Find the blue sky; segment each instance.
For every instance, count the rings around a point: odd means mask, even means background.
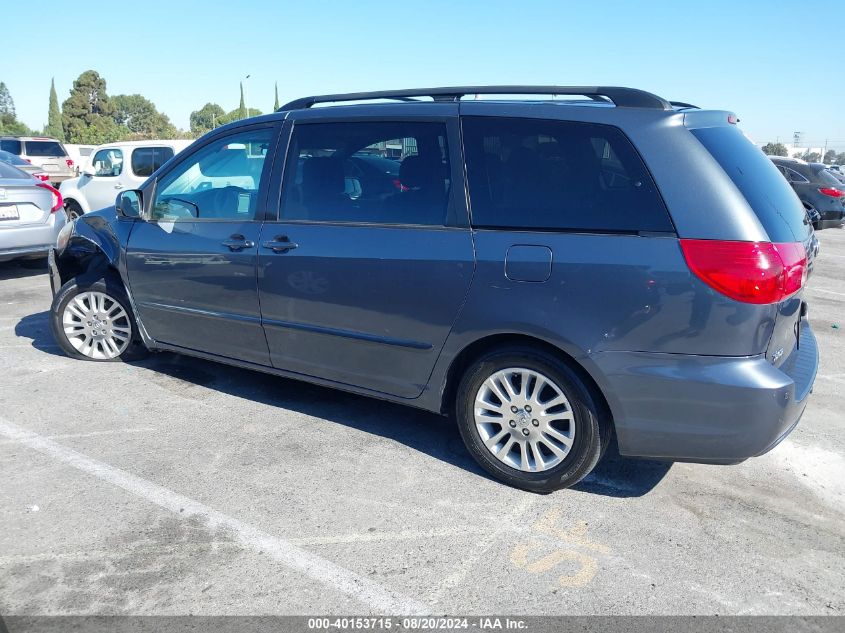
[[[46,122],[50,77],[55,77],[60,102],[65,99],[74,79],[87,68],[97,70],[108,82],[108,94],[139,93],[149,98],[180,127],[187,127],[190,113],[211,100],[229,110],[238,106],[238,82],[249,74],[245,84],[247,105],[268,112],[273,106],[273,82],[278,81],[281,101],[315,93],[462,84],[517,84],[622,85],[646,89],[665,97],[737,112],[744,130],[757,140],[791,141],[793,131],[803,131],[805,141],[845,150],[845,41],[839,27],[845,17],[844,0],[816,0],[811,7],[792,0],[705,0],[697,3],[657,0],[396,1],[346,0],[337,2],[240,0],[226,3],[189,0],[118,2],[101,5],[59,0],[34,11],[29,2],[8,2],[0,11],[4,28],[0,75],[11,91],[20,119],[38,129]],[[43,51],[36,35],[46,35]],[[42,23],[47,12],[52,26]]]

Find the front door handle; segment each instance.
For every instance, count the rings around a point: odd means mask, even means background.
[[[120,190],[118,189],[123,189],[124,187],[122,184],[118,183],[114,185],[114,189]]]
[[[246,239],[242,234],[235,234],[221,244],[229,248],[229,250],[235,252],[254,247],[255,243]]]
[[[298,244],[291,241],[289,239],[286,235],[281,235],[273,238],[273,240],[262,243],[262,247],[269,249],[276,253],[285,253],[298,247]]]

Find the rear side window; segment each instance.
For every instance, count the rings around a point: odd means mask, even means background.
[[[16,139],[4,139],[0,141],[0,150],[7,151],[16,155],[20,155],[22,152],[22,146],[20,141]]]
[[[554,120],[487,117],[463,117],[462,122],[473,225],[477,227],[617,232],[674,231],[673,225],[651,177],[633,146],[620,130],[612,126]]]
[[[55,141],[25,141],[26,155],[34,157],[63,157],[67,155],[61,145]]]
[[[161,166],[165,162],[174,156],[174,152],[172,148],[168,147],[143,147],[134,149],[131,159],[131,167],[134,174],[139,177],[148,177]]]
[[[743,195],[755,212],[760,222],[773,242],[790,242],[803,240],[808,232],[808,225],[804,222],[806,215],[804,208],[794,191],[769,158],[734,126],[691,129],[692,133],[705,147],[721,166]]]

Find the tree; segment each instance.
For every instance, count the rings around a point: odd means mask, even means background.
[[[45,135],[55,138],[61,141],[65,141],[64,131],[62,126],[62,122],[54,80],[52,78],[49,98],[48,121],[44,131]]]
[[[802,157],[805,161],[813,163],[819,162],[821,157],[818,152],[808,152]]]
[[[66,140],[71,143],[100,144],[114,141],[126,135],[127,131],[115,123],[115,106],[106,93],[106,81],[95,71],[89,70],[84,72],[75,80],[68,99],[62,104],[62,123]]]
[[[16,115],[14,103],[8,88],[4,82],[0,82],[0,124],[7,125],[16,121]]]
[[[168,139],[176,136],[178,131],[165,114],[159,112],[153,103],[139,94],[131,95],[118,95],[111,98],[115,107],[114,120],[118,126],[126,128],[133,139]]]
[[[804,155],[802,152],[796,152],[794,153],[793,153],[792,157],[796,159],[802,159]]]
[[[762,147],[762,151],[766,154],[769,155],[786,157],[788,153],[787,149],[784,144],[780,143],[772,143],[770,142]]]
[[[200,110],[192,112],[190,116],[190,128],[191,132],[199,136],[221,125],[226,114],[220,105],[213,103],[206,103]]]
[[[827,164],[832,164],[836,161],[837,153],[833,150],[828,150],[824,155],[823,162]]]
[[[262,114],[262,111],[256,108],[250,108],[242,112],[240,107],[233,110],[223,115],[218,121],[218,125],[221,125],[233,122],[243,118],[259,116]]]
[[[248,116],[245,104],[243,85],[243,82],[240,82],[240,102],[238,110],[238,119],[244,119]]]
[[[7,86],[2,82],[0,82],[0,134],[8,135],[23,136],[35,134],[22,122],[17,120],[14,103]]]
[[[844,152],[837,154],[835,162],[835,164],[840,165],[845,165],[845,152]]]
[[[279,83],[275,82],[275,98],[273,110],[274,112],[279,110],[280,104],[279,105],[278,88],[278,84]]]

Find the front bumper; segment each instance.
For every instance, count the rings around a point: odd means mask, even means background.
[[[706,463],[736,463],[771,450],[793,430],[801,418],[814,382],[818,364],[818,348],[808,320],[802,319],[798,346],[780,367],[773,366],[764,356],[746,357],[716,357],[634,352],[608,352],[595,354],[592,358],[604,376],[603,390],[608,396],[613,412],[620,453],[624,455]]]
[[[48,252],[48,272],[52,295],[55,296],[58,292],[62,285],[61,277],[58,268],[56,261],[56,248],[51,247]]]

